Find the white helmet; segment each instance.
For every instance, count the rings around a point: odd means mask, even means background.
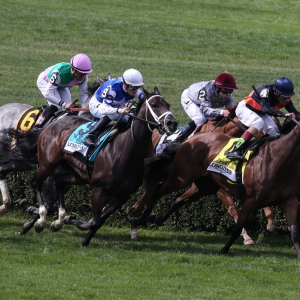
[[[139,87],[143,85],[144,84],[142,75],[138,70],[134,69],[127,69],[123,74],[122,79],[123,77],[123,82],[128,85],[135,87]]]

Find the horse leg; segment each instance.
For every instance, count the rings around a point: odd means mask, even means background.
[[[55,175],[55,181],[54,183],[56,187],[57,198],[58,202],[58,219],[52,222],[50,228],[51,231],[55,232],[61,229],[63,226],[66,215],[67,217],[64,194],[70,189],[70,185],[75,183],[77,182],[75,177],[72,173],[68,172],[60,172]]]
[[[221,200],[226,207],[229,213],[234,220],[236,223],[238,219],[238,210],[230,195],[227,193],[222,189],[220,189],[217,193],[217,195]],[[248,234],[247,232],[243,227],[241,235],[243,237],[243,241],[244,245],[251,245],[256,244]]]
[[[16,233],[18,235],[24,235],[33,227],[35,223],[38,219],[39,218],[39,214],[34,214],[23,226],[23,227],[21,231]]]
[[[252,212],[256,209],[254,202],[253,204],[254,199],[248,198],[250,199],[245,200],[241,209],[236,225],[233,229],[229,240],[226,244],[221,250],[221,254],[226,254],[228,253],[230,248],[237,238],[241,235],[242,231],[243,228]]]
[[[267,220],[267,230],[271,232],[272,233],[276,234],[277,232],[275,226],[274,216],[272,211],[270,207],[267,207],[263,208],[265,215],[265,216]]]
[[[81,241],[82,246],[88,246],[90,242],[90,241],[97,231],[101,226],[101,216],[103,208],[103,202],[105,201],[106,197],[102,188],[100,187],[93,187],[92,190],[92,210],[93,218],[87,222],[82,220],[78,220],[75,218],[71,216],[66,216],[64,220],[65,225],[66,224],[70,224],[76,226],[78,229],[83,230],[90,230],[87,235],[83,238],[82,243]],[[102,199],[102,201],[99,200]]]
[[[297,253],[297,257],[299,261],[300,257],[300,237],[297,225],[297,220],[299,208],[299,203],[297,198],[296,196],[289,199],[284,203],[280,206],[283,210],[285,214],[288,226],[289,226],[292,241],[293,241],[295,249]]]
[[[5,176],[0,176],[0,188],[2,196],[3,201],[3,205],[0,206],[0,213],[4,213],[8,208],[11,205],[12,201],[10,196],[9,191],[5,178]]]
[[[39,207],[39,214],[40,218],[38,218],[34,225],[35,231],[38,233],[42,232],[45,227],[46,223],[47,209],[42,197],[42,182],[44,181],[38,182],[37,179],[38,174],[32,181],[32,185]]]
[[[193,185],[186,191],[176,196],[170,204],[166,211],[162,214],[158,216],[150,216],[149,218],[149,222],[155,223],[156,225],[161,226],[171,215],[173,213],[180,209],[181,207],[185,205],[193,202],[197,200],[202,196],[201,193],[198,188],[195,184],[191,184]]]

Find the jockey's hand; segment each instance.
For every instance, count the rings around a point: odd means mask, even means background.
[[[285,117],[291,118],[289,119],[294,119],[296,117],[295,114],[296,113],[291,112],[293,113],[287,113],[286,112]]]
[[[66,103],[64,106],[65,110],[66,109],[74,108],[74,104],[72,103]]]
[[[224,110],[223,113],[223,115],[225,118],[230,116],[231,114],[232,113],[228,110]]]
[[[129,114],[131,112],[130,108],[126,107],[122,108],[120,108],[119,107],[118,112],[124,114]]]

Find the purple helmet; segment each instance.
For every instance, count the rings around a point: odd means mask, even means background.
[[[70,63],[73,68],[79,72],[84,74],[88,74],[92,72],[91,62],[90,58],[86,55],[82,53],[76,55],[71,58]]]

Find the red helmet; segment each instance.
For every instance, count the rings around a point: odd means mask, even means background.
[[[238,89],[238,86],[237,88],[235,79],[230,73],[226,72],[221,72],[215,79],[215,85],[217,88],[232,89]]]

